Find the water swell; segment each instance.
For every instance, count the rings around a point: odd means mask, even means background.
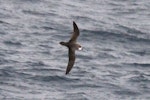
[[[140,93],[139,92],[128,89],[123,89],[125,90],[118,90],[113,92],[116,93],[118,95],[123,95],[134,96],[138,96],[142,94]]]
[[[30,79],[39,81],[48,82],[60,82],[58,83],[65,82],[65,83],[68,82],[75,82],[79,80],[80,79],[74,79],[63,76],[53,75],[55,76],[41,76],[35,75],[37,76],[31,76]]]
[[[123,33],[120,31],[121,32],[116,32],[102,31],[88,30],[81,30],[81,32],[83,32],[86,37],[87,33],[89,37],[90,35],[91,37],[103,40],[107,40],[114,41],[122,43],[126,42],[124,43],[129,43],[129,41],[133,43],[144,43],[149,44],[150,43],[150,39],[147,37],[143,37],[138,35],[139,34],[146,34],[144,33],[140,32],[137,34],[136,35],[136,31],[134,29],[132,34],[128,33]],[[93,35],[95,36],[92,36]]]
[[[143,83],[150,83],[150,78],[148,78],[150,75],[146,75],[141,73],[139,75],[135,75],[131,77],[130,77],[129,81],[132,82],[138,83],[137,82],[141,83],[145,82]]]
[[[145,56],[150,55],[150,51],[146,50],[133,50],[135,51],[130,51],[131,53],[141,56]]]
[[[148,68],[150,67],[150,63],[123,63],[123,65],[135,67],[139,67]]]
[[[4,44],[11,46],[22,46],[22,43],[18,41],[15,41],[8,40],[4,41]]]
[[[50,17],[55,16],[56,16],[56,14],[47,12],[43,13],[45,12],[34,11],[30,10],[22,10],[23,13],[26,14],[37,16],[52,16]]]

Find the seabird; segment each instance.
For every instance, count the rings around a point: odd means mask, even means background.
[[[75,50],[82,50],[82,48],[78,43],[77,45],[76,41],[78,37],[80,32],[79,31],[77,24],[73,21],[73,29],[74,29],[72,33],[71,39],[67,42],[60,42],[60,44],[67,47],[68,49],[68,55],[69,59],[66,71],[66,74],[68,74],[71,70],[74,64],[75,60]]]

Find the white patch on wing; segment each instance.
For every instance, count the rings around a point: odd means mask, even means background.
[[[78,49],[78,50],[82,50],[82,47],[81,47],[79,48]]]

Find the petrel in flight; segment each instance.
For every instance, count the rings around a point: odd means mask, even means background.
[[[74,64],[75,60],[75,50],[82,50],[82,48],[78,43],[77,45],[76,41],[79,35],[79,30],[77,25],[73,20],[73,30],[71,38],[68,42],[60,42],[61,45],[68,47],[68,55],[69,59],[66,71],[66,74],[68,74],[71,70]]]

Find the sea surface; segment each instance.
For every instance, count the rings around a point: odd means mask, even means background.
[[[0,0],[0,100],[150,100],[150,0],[73,0]],[[60,41],[69,41],[73,28],[72,24],[74,20],[80,29],[80,35],[77,42],[83,46],[83,51],[76,51],[76,61],[74,67],[68,75],[65,75],[66,68],[68,61],[68,49],[59,44]]]

